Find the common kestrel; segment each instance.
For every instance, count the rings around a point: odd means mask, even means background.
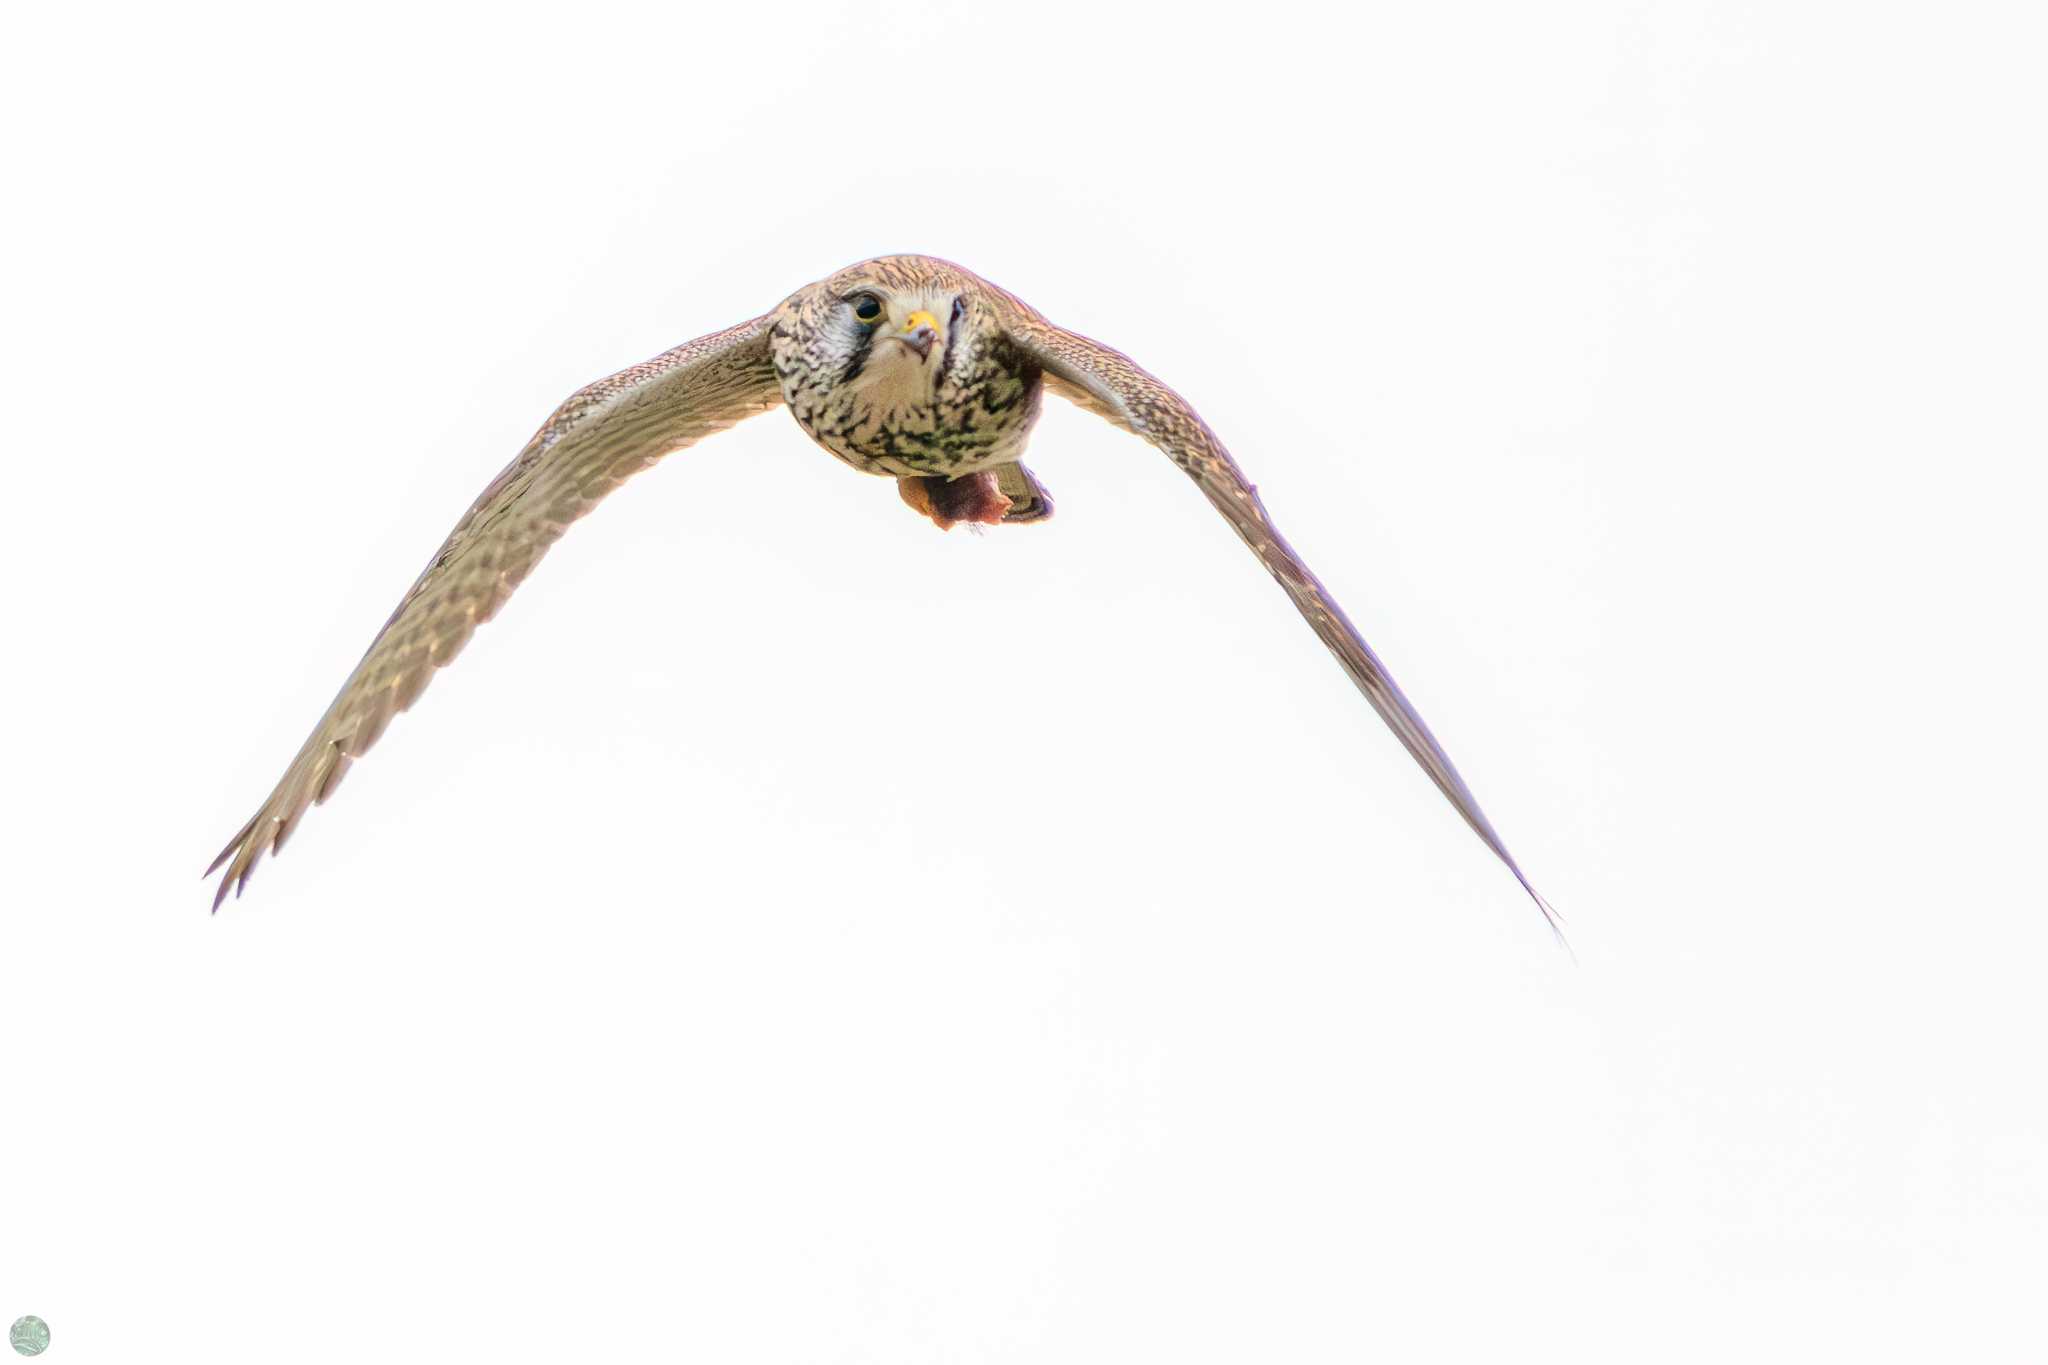
[[[627,478],[705,436],[784,403],[814,441],[857,470],[895,478],[903,500],[940,527],[1040,521],[1052,515],[1052,500],[1020,461],[1046,389],[1151,442],[1186,472],[1266,567],[1404,746],[1557,928],[1554,912],[1530,884],[1438,742],[1330,594],[1275,529],[1257,494],[1218,438],[1186,402],[1123,354],[1055,325],[1016,297],[951,263],[925,256],[890,256],[856,264],[793,293],[774,310],[588,385],[565,401],[470,507],[392,614],[265,802],[206,870],[227,866],[212,906],[245,887],[261,854],[280,849],[310,805],[326,800],[350,767],[501,606],[557,537]]]

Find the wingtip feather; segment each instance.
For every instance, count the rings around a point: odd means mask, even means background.
[[[1576,955],[1563,931],[1564,917],[1536,890],[1519,868],[1510,862],[1509,867],[1522,887],[1542,913],[1557,945],[1565,951],[1576,967],[1578,962]]]

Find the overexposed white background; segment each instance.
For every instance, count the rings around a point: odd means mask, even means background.
[[[1395,5],[684,6],[45,7],[13,17],[0,92],[7,448],[0,1010],[0,1316],[48,1319],[52,1361],[839,1361],[2020,1359],[2038,1353],[2048,1191],[2042,968],[2044,334],[2041,24],[2024,5]],[[199,868],[251,812],[447,527],[560,398],[582,382],[758,312],[833,268],[889,250],[946,255],[1135,357],[1191,398],[1416,700],[1573,936],[1576,967],[1185,478],[1142,442],[1051,400],[1031,453],[1060,508],[1050,525],[944,537],[771,414],[665,462],[582,522],[249,890],[211,919]]]

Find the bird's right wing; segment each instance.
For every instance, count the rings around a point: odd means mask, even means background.
[[[374,744],[392,717],[415,702],[435,671],[458,654],[476,626],[494,615],[553,542],[617,486],[664,456],[782,402],[768,352],[767,316],[691,342],[585,387],[565,401],[470,507],[388,620],[265,802],[207,869],[227,867],[213,902],[216,909],[231,889],[241,891],[262,853],[279,849],[310,805],[326,800],[354,760]]]

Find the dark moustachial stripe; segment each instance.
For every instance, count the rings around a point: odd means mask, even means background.
[[[943,385],[951,371],[955,351],[961,330],[960,324],[964,314],[964,295],[955,297],[947,330],[947,340],[936,375],[935,384]]]
[[[842,385],[849,383],[860,374],[870,353],[875,333],[875,329],[863,327],[859,329],[859,335],[848,364],[837,382]]]

